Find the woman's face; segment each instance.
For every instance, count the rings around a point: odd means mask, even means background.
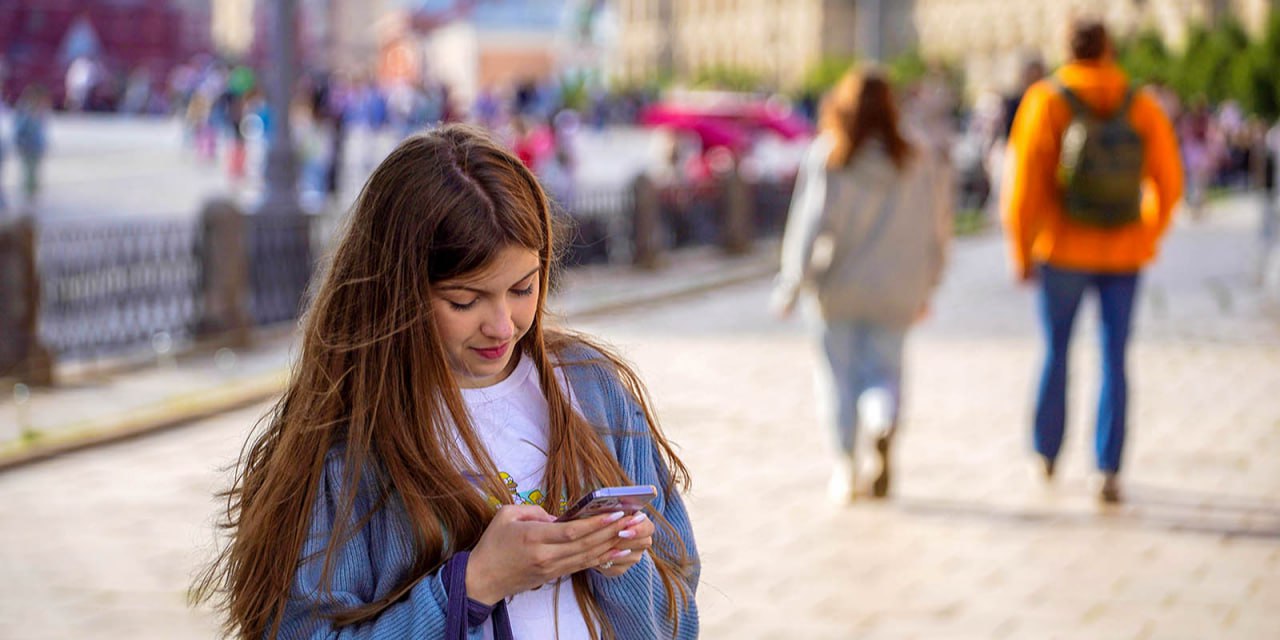
[[[532,324],[537,310],[540,282],[540,260],[537,252],[521,247],[508,246],[502,250],[488,266],[465,276],[436,283],[431,303],[436,324],[445,349],[447,359],[460,387],[473,388],[489,386],[506,378],[514,368],[516,345]]]

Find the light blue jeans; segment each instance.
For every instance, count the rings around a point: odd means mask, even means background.
[[[825,365],[818,368],[817,385],[821,409],[831,428],[840,451],[852,456],[859,422],[858,400],[868,390],[880,388],[889,394],[890,425],[896,425],[901,399],[902,360],[906,331],[905,327],[889,327],[862,321],[849,322],[819,323],[818,334]]]

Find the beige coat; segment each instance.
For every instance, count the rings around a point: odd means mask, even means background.
[[[899,171],[881,145],[872,142],[858,152],[847,167],[830,171],[825,166],[833,142],[824,135],[815,140],[802,165],[792,201],[783,242],[782,261],[773,303],[789,308],[803,292],[814,296],[826,322],[868,321],[889,326],[907,327],[917,316],[941,278],[947,247],[952,231],[950,170],[922,145],[916,145],[906,167]]]

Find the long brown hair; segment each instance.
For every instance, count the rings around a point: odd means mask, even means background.
[[[833,139],[834,145],[827,161],[827,169],[838,169],[847,166],[868,140],[879,140],[895,165],[901,170],[906,164],[913,150],[901,134],[891,85],[880,71],[873,69],[852,69],[846,73],[830,92],[823,104],[820,120],[821,129]]]
[[[224,632],[244,638],[276,638],[306,537],[327,454],[342,446],[346,471],[338,511],[325,551],[321,583],[328,586],[339,548],[364,524],[351,518],[358,487],[376,486],[375,505],[397,496],[414,532],[415,564],[402,585],[380,600],[332,615],[337,626],[374,618],[456,552],[474,547],[495,512],[485,494],[508,504],[511,499],[469,418],[432,320],[432,285],[484,269],[505,246],[535,250],[541,258],[539,297],[535,319],[517,347],[536,364],[549,409],[549,449],[544,481],[545,507],[554,514],[562,504],[596,487],[630,483],[624,471],[592,426],[574,411],[554,371],[557,355],[585,342],[603,354],[601,364],[617,375],[647,417],[651,434],[671,476],[671,491],[688,487],[688,472],[658,428],[642,384],[629,366],[585,337],[543,327],[548,275],[555,256],[552,218],[545,193],[522,163],[476,128],[452,124],[405,140],[376,168],[363,189],[304,322],[301,355],[282,398],[263,420],[265,428],[247,442],[231,488],[225,492],[228,542],[192,588],[193,601],[213,600],[226,615]],[[669,600],[668,615],[673,623],[691,595],[681,578],[692,564],[672,526],[655,513],[659,529],[652,552]],[[576,596],[591,628],[614,636],[583,572],[572,577]]]

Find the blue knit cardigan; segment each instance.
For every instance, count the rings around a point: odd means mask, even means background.
[[[398,499],[387,500],[375,511],[377,497],[371,485],[360,489],[352,511],[352,519],[374,512],[357,534],[337,551],[330,577],[331,596],[327,598],[320,582],[324,553],[341,500],[345,457],[336,450],[328,455],[313,513],[310,534],[302,550],[302,561],[292,586],[279,637],[283,639],[356,639],[385,640],[442,638],[444,634],[447,597],[440,574],[432,574],[415,585],[406,596],[383,611],[377,618],[355,625],[335,627],[325,613],[370,603],[389,594],[408,577],[414,558],[411,528]],[[584,417],[594,426],[634,484],[653,484],[661,488],[653,507],[673,526],[694,566],[686,576],[689,598],[678,614],[678,629],[667,621],[670,604],[650,553],[621,576],[610,578],[589,570],[589,581],[607,621],[620,639],[695,638],[698,634],[698,617],[694,598],[700,567],[690,520],[679,494],[669,486],[668,473],[649,432],[642,410],[614,375],[596,360],[598,354],[585,347],[572,349],[561,364]],[[478,640],[483,635],[480,626],[469,629],[469,640]],[[655,546],[664,544],[660,531],[655,537]]]

